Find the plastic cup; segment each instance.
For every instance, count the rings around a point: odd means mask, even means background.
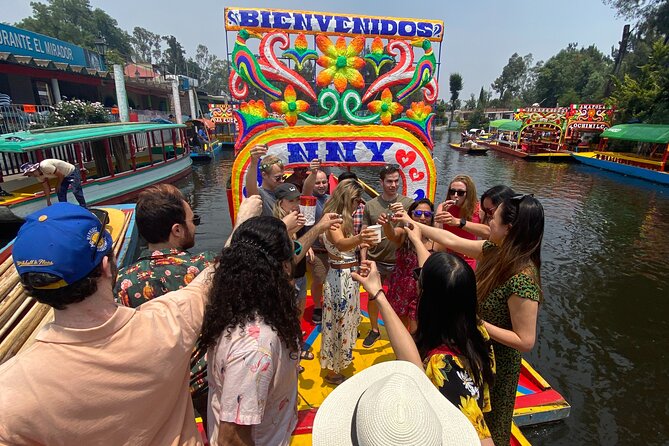
[[[380,243],[382,239],[383,233],[383,229],[382,225],[374,225],[368,226],[368,229],[370,229],[374,231],[376,236],[376,243]]]
[[[306,220],[305,226],[312,226],[315,224],[316,210],[316,205],[317,201],[316,197],[312,196],[300,196],[300,211],[304,216]]]

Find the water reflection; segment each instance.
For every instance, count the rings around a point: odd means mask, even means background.
[[[447,147],[450,133],[436,134],[435,161],[438,173],[437,201],[444,199],[448,182],[459,173],[469,174],[474,180],[479,193],[496,184],[508,184],[519,192],[534,193],[544,206],[546,217],[542,272],[545,301],[539,315],[539,337],[536,347],[526,358],[572,405],[571,417],[564,422],[523,430],[534,445],[613,444],[666,444],[669,437],[669,381],[666,373],[669,303],[667,292],[669,245],[669,188],[575,164],[534,163],[495,153],[482,157],[470,157]],[[213,163],[195,166],[192,178],[179,186],[192,197],[193,209],[204,218],[198,229],[195,249],[220,251],[230,227],[225,185],[232,168],[232,154],[225,154]],[[362,169],[356,173],[372,186],[378,187],[377,169]]]

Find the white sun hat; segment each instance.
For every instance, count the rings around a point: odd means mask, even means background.
[[[441,394],[420,368],[409,362],[396,360],[384,362],[365,369],[342,383],[326,398],[318,410],[314,421],[312,438],[313,446],[439,446],[480,446],[480,441],[474,428],[465,415]]]

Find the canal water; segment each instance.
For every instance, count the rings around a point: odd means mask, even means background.
[[[537,370],[572,405],[570,417],[562,422],[522,429],[533,445],[630,444],[669,445],[669,347],[669,188],[576,164],[533,163],[494,152],[482,157],[468,156],[450,149],[447,144],[450,138],[460,138],[456,133],[437,133],[434,154],[438,175],[437,200],[443,200],[450,179],[461,172],[474,178],[479,194],[491,186],[504,183],[523,193],[534,193],[545,208],[546,221],[542,258],[542,277],[545,302],[540,309],[538,342],[526,358]],[[195,212],[201,215],[203,223],[198,227],[195,249],[219,251],[230,228],[225,186],[231,172],[232,156],[224,155],[212,163],[194,166],[192,178],[178,185],[191,197]],[[378,187],[377,175],[371,169],[356,173],[371,185]]]

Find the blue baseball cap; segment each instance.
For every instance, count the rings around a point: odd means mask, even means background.
[[[69,285],[87,276],[102,260],[111,248],[113,240],[109,232],[102,229],[102,222],[92,213],[81,206],[68,203],[58,203],[28,215],[18,234],[13,246],[13,260],[19,275],[32,272],[49,273],[61,278],[58,282],[42,288],[55,289]],[[103,239],[100,238],[101,231]]]

